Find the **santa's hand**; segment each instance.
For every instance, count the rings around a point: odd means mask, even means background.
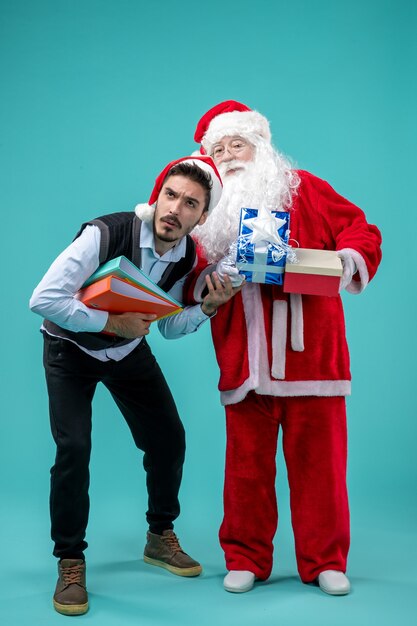
[[[235,294],[241,290],[242,286],[234,287],[229,276],[225,275],[223,281],[220,281],[219,277],[215,271],[212,274],[205,277],[208,293],[203,300],[201,307],[204,314],[208,316],[212,316],[216,312],[218,307],[229,301]]]
[[[229,277],[233,287],[238,287],[242,285],[245,279],[243,275],[239,274],[239,271],[231,257],[231,255],[228,255],[220,260],[217,264],[216,268],[216,272],[220,279],[224,283],[225,276]]]
[[[339,258],[341,258],[343,269],[342,277],[341,278],[339,288],[339,292],[346,288],[351,282],[354,274],[357,272],[357,268],[353,258],[349,255],[338,253]]]

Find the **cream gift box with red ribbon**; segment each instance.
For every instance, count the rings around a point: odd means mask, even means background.
[[[284,292],[328,296],[337,296],[339,292],[340,281],[343,271],[342,263],[336,251],[301,248],[294,249],[297,260],[293,261],[287,258],[285,269],[283,288]]]

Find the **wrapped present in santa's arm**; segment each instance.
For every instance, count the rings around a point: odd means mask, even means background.
[[[314,295],[335,296],[339,294],[340,281],[342,276],[343,270],[342,262],[336,251],[315,249],[297,248],[295,251],[296,259],[287,259],[285,267],[285,275],[283,288],[284,292]]]
[[[241,274],[245,276],[246,282],[275,284],[282,285],[285,264],[287,257],[294,259],[295,255],[288,244],[289,232],[289,212],[271,211],[264,208],[259,209],[242,208],[241,212],[236,254],[236,266]]]

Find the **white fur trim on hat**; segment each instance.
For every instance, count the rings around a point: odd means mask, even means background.
[[[198,158],[196,159],[191,158],[183,161],[183,162],[192,164],[198,167],[209,174],[211,179],[212,185],[210,192],[210,198],[209,205],[207,210],[209,215],[215,206],[219,203],[222,193],[222,183],[219,177],[214,171],[212,166]]]
[[[202,144],[208,155],[211,154],[212,146],[218,141],[226,136],[240,136],[244,138],[249,135],[259,135],[269,142],[271,141],[271,135],[268,120],[262,115],[256,111],[234,111],[221,114],[214,117],[209,126],[209,127],[202,140]]]
[[[144,222],[148,222],[149,223],[153,221],[155,210],[155,205],[150,205],[146,203],[136,204],[135,213],[138,218]]]

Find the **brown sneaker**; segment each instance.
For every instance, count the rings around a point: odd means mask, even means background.
[[[66,615],[80,615],[86,613],[88,609],[88,597],[86,587],[86,566],[84,560],[72,559],[63,559],[58,564],[58,572],[59,576],[56,587],[53,599],[54,608],[60,613]]]
[[[173,530],[164,530],[162,535],[155,534],[150,532],[147,533],[147,542],[144,552],[144,561],[149,564],[162,567],[177,575],[188,577],[198,576],[202,571],[201,565],[182,550],[177,537]]]

